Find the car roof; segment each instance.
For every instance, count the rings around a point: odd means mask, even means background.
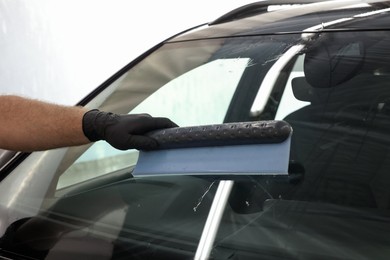
[[[390,1],[358,1],[354,0],[310,1],[273,0],[257,2],[240,7],[222,16],[211,22],[206,26],[194,30],[177,36],[171,39],[170,42],[225,37],[236,37],[252,35],[258,35],[294,33],[326,31],[389,29],[390,27],[387,14],[390,10]]]

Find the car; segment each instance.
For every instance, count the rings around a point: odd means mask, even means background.
[[[237,8],[211,22],[199,25],[166,39],[132,61],[83,99],[78,105],[119,113],[143,113],[171,118],[180,127],[150,133],[161,145],[154,151],[118,150],[101,141],[88,145],[28,153],[1,152],[4,159],[0,168],[0,259],[311,259],[390,259],[390,45],[390,1],[376,0],[303,1],[275,0],[257,2]]]

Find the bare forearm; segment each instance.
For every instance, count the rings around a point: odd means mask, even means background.
[[[82,117],[86,111],[80,107],[62,106],[15,96],[0,96],[0,148],[9,150],[26,151],[43,150],[66,146],[70,146],[84,144],[90,141],[84,136],[82,128]]]
[[[34,151],[86,144],[100,140],[104,140],[114,147],[121,150],[134,149],[152,149],[158,146],[157,141],[150,137],[143,135],[149,132],[163,128],[177,127],[177,125],[168,118],[158,117],[153,117],[147,114],[126,114],[122,115],[96,110],[86,111],[83,107],[62,106],[15,96],[0,96],[0,149],[4,149],[18,151]]]

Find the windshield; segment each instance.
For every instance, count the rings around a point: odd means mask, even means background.
[[[389,160],[389,123],[390,35],[389,31],[365,31],[312,33],[310,37],[299,33],[222,38],[167,43],[136,64],[120,76],[87,106],[117,113],[148,113],[154,116],[167,116],[182,127],[245,121],[284,120],[292,126],[291,148],[289,152],[289,173],[280,177],[270,174],[215,174],[207,170],[195,176],[184,171],[177,175],[133,176],[133,170],[137,163],[139,154],[137,150],[117,151],[102,142],[87,146],[33,153],[6,178],[0,184],[0,211],[2,239],[1,246],[11,255],[24,255],[41,259],[59,259],[64,256],[99,259],[193,259],[198,250],[204,227],[219,187],[232,184],[225,195],[227,199],[215,238],[211,241],[210,259],[277,259],[388,259],[390,244],[387,231],[390,227]]]
[[[271,67],[280,55],[289,48],[293,42],[298,40],[298,36],[266,37],[248,37],[233,39],[202,40],[195,42],[177,43],[167,44],[131,69],[126,73],[114,84],[118,85],[114,93],[107,98],[100,108],[106,110],[122,113],[148,113],[153,116],[168,117],[181,127],[221,123],[225,122],[251,120],[248,113],[234,118],[229,114],[239,112],[231,108],[232,102],[236,97],[246,91],[253,93],[248,99],[253,99],[267,70],[262,69]],[[80,157],[76,163],[62,175],[58,184],[58,189],[81,181],[83,177],[87,179],[135,164],[138,158],[138,152],[134,150],[123,152],[114,149],[104,142],[98,142]],[[243,109],[249,109],[250,102],[245,102]],[[292,107],[284,106],[289,111],[296,108]],[[297,106],[302,103],[294,98],[289,100],[296,100]]]

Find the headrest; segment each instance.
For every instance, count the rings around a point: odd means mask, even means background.
[[[314,88],[327,88],[336,86],[347,81],[356,75],[364,62],[364,46],[362,42],[356,41],[340,41],[340,39],[327,39],[315,43],[315,45],[309,47],[304,60],[304,71],[307,82]]]

